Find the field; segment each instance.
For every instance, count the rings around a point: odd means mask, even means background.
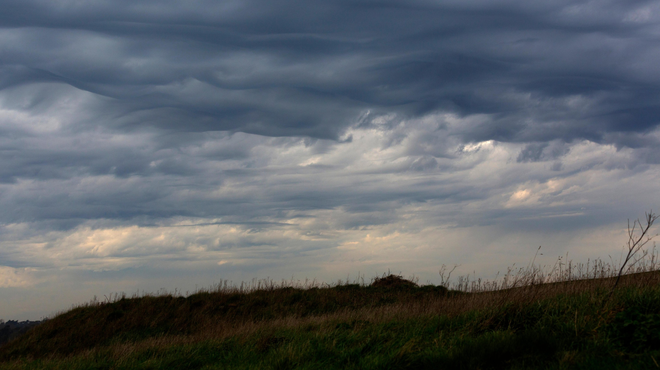
[[[487,282],[460,277],[455,285],[419,286],[414,280],[392,275],[375,278],[370,283],[345,281],[329,285],[306,282],[257,281],[237,287],[225,282],[191,295],[167,294],[128,297],[120,294],[89,302],[46,321],[20,337],[0,347],[0,369],[647,369],[660,368],[660,275],[656,252],[635,254],[644,245],[631,238],[627,256],[620,265],[595,261],[577,265],[560,260],[548,270],[531,264],[519,270],[511,270],[499,280]],[[440,275],[448,279],[449,272],[443,268]]]

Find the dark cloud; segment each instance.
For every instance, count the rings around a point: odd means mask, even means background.
[[[554,160],[566,154],[569,150],[569,146],[565,143],[557,141],[552,141],[554,142],[531,143],[525,146],[521,151],[517,159],[518,162],[535,162],[545,160]]]
[[[1,18],[3,47],[0,84],[5,88],[43,82],[67,84],[106,98],[89,108],[101,117],[100,124],[122,130],[146,126],[181,132],[239,131],[271,136],[304,136],[335,139],[365,111],[397,113],[401,117],[415,117],[444,109],[462,114],[492,114],[494,120],[477,130],[465,132],[464,140],[536,141],[586,139],[604,141],[612,138],[611,132],[639,132],[657,127],[660,117],[660,77],[654,67],[658,54],[652,31],[658,16],[643,13],[654,2],[555,2],[551,4],[455,2],[337,2],[249,1],[216,3],[203,1],[180,3],[156,1],[138,5],[131,2],[7,1]],[[578,110],[565,101],[578,97],[590,101]],[[525,95],[539,105],[531,108]]]

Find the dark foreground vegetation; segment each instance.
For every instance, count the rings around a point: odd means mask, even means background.
[[[332,287],[304,289],[277,286],[248,293],[233,291],[229,289],[198,293],[185,298],[168,295],[118,299],[110,303],[95,303],[79,307],[46,321],[19,338],[0,347],[0,369],[238,369],[517,369],[647,369],[656,368],[660,353],[660,273],[641,273],[625,276],[614,294],[606,301],[612,279],[595,279],[553,284],[534,285],[492,292],[457,293],[438,287],[418,287],[407,284],[384,286],[340,285]]]
[[[94,301],[49,319],[15,340],[0,346],[0,369],[649,369],[660,368],[660,276],[655,252],[634,260],[635,268],[627,271],[598,261],[583,265],[567,265],[560,261],[547,273],[531,264],[525,269],[510,272],[496,282],[470,281],[464,277],[450,290],[442,286],[421,286],[395,275],[375,279],[370,285],[341,283],[331,286],[262,282],[246,287],[235,287],[225,284],[185,297],[172,294],[128,298],[118,295],[101,302]]]
[[[41,321],[18,321],[12,320],[5,322],[2,320],[0,320],[0,345],[1,345],[13,339],[18,337],[26,332],[31,328],[41,323]]]

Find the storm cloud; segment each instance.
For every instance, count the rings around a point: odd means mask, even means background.
[[[132,1],[6,0],[0,20],[0,293],[34,303],[45,289],[58,289],[87,276],[80,294],[92,294],[101,286],[118,290],[158,286],[165,276],[177,276],[179,286],[211,281],[221,272],[235,279],[250,279],[260,274],[334,279],[337,273],[405,268],[432,280],[438,263],[464,263],[488,273],[514,262],[510,257],[547,241],[553,254],[577,247],[577,256],[597,257],[617,249],[614,226],[655,206],[660,176],[660,5],[653,1],[335,1]],[[17,304],[0,312],[7,319],[34,319],[46,313]],[[609,241],[602,251],[586,246]],[[67,299],[87,299],[70,293]]]
[[[1,88],[7,89],[31,86],[29,101],[15,102],[25,108],[54,103],[44,84],[62,84],[93,93],[98,98],[84,105],[85,114],[71,118],[80,125],[95,117],[95,124],[123,132],[148,127],[178,132],[237,131],[269,136],[304,136],[334,140],[367,114],[395,114],[401,118],[411,118],[442,110],[464,115],[487,114],[489,119],[477,127],[469,127],[462,133],[464,140],[534,141],[587,139],[599,142],[617,142],[616,132],[647,132],[656,126],[660,117],[657,60],[657,4],[651,1],[561,2],[528,5],[523,2],[454,2],[292,1],[178,2],[156,1],[137,4],[131,2],[7,1],[3,10]]]

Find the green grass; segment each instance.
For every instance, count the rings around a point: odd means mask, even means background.
[[[340,285],[332,287],[305,289],[276,286],[250,291],[222,288],[185,297],[168,295],[122,298],[104,304],[92,303],[61,314],[0,348],[0,369],[647,369],[660,368],[660,275],[656,271],[626,276],[609,300],[610,279],[588,279],[549,284],[529,284],[494,291],[474,290],[470,293],[451,292],[442,287],[417,287],[411,284],[387,286]]]

